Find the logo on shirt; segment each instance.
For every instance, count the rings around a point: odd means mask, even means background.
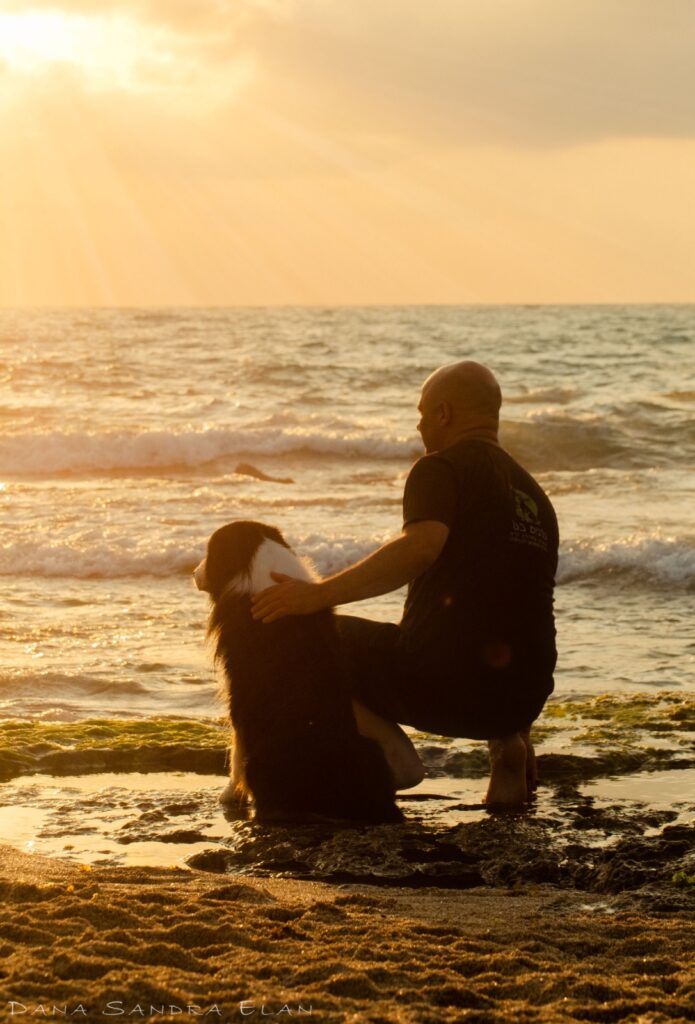
[[[529,495],[522,491],[514,488],[515,504],[515,517],[527,523],[539,524],[538,505]]]
[[[537,502],[531,496],[521,490],[514,488],[514,515],[512,526],[511,540],[539,548],[548,551],[548,536],[541,524]]]

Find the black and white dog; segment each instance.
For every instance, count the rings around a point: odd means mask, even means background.
[[[242,802],[251,797],[259,820],[303,820],[317,816],[369,822],[399,821],[403,818],[394,801],[395,784],[379,744],[358,734],[332,611],[303,616],[289,616],[264,625],[251,616],[251,596],[272,585],[271,571],[305,579],[316,578],[311,569],[292,551],[276,528],[252,521],[236,521],[217,530],[209,539],[205,558],[194,572],[198,588],[209,593],[212,604],[207,634],[215,641],[215,657],[223,672],[233,732],[232,779],[222,799]]]

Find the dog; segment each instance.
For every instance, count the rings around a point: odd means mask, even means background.
[[[359,734],[355,720],[346,672],[341,662],[340,642],[331,610],[304,616],[289,616],[264,625],[251,616],[251,596],[274,584],[271,571],[309,580],[317,578],[309,566],[294,553],[276,528],[255,521],[236,521],[219,528],[208,540],[206,556],[194,572],[197,588],[208,592],[212,603],[207,631],[215,646],[215,659],[222,671],[233,732],[232,779],[221,799],[242,804],[251,798],[258,821],[342,819],[358,822],[401,822],[402,816],[395,803],[395,781],[378,743]]]

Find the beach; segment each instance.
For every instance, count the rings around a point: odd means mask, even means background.
[[[339,1022],[540,1021],[691,1021],[694,979],[692,917],[631,907],[612,896],[598,900],[540,885],[459,891],[328,884],[284,879],[242,880],[174,869],[89,870],[28,856],[2,848],[0,870],[4,905],[2,1001],[5,1019],[35,1019],[43,1016],[85,1020],[163,1018],[223,1020],[300,1017]]]
[[[695,1023],[695,203],[695,0],[503,0],[8,0],[0,5],[0,996],[0,1021],[313,1021],[334,1024],[690,1024]]]
[[[309,1016],[329,1021],[596,1021],[652,1024],[692,1019],[695,777],[692,611],[695,565],[692,511],[692,391],[685,385],[694,350],[691,307],[406,307],[1,311],[0,499],[5,517],[0,562],[0,836],[2,1019],[184,1017],[231,1020]],[[403,825],[268,827],[219,806],[228,766],[229,735],[205,632],[207,604],[190,579],[212,530],[237,517],[273,522],[322,575],[342,569],[400,530],[401,491],[410,466],[422,451],[415,430],[418,389],[433,367],[464,356],[492,365],[504,389],[502,442],[539,480],[557,510],[562,538],[555,599],[559,656],[554,692],[534,729],[540,781],[536,799],[518,814],[491,814],[482,803],[488,770],[485,744],[408,730],[426,769],[423,783],[399,796]],[[403,592],[352,606],[355,614],[397,621]]]
[[[401,826],[265,826],[220,809],[217,800],[224,781],[225,751],[221,727],[194,730],[188,722],[169,723],[168,742],[152,742],[152,731],[123,722],[115,745],[110,722],[73,727],[16,725],[0,759],[4,777],[2,823],[26,814],[23,850],[5,846],[0,851],[3,973],[0,982],[1,1019],[65,1018],[86,1020],[203,1017],[213,1020],[300,1016],[337,1022],[537,1021],[660,1022],[692,1020],[694,986],[695,842],[692,791],[693,759],[683,739],[694,727],[694,703],[673,695],[647,703],[602,700],[573,709],[582,724],[594,717],[593,757],[566,752],[573,721],[567,704],[539,747],[540,788],[536,802],[518,813],[489,814],[480,802],[486,768],[475,748],[467,755],[421,734],[414,738],[429,775],[416,790],[399,798],[407,819]],[[196,759],[203,775],[184,771]]]

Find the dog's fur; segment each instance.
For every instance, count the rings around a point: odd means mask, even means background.
[[[357,732],[346,673],[341,665],[339,640],[331,611],[286,617],[266,625],[251,618],[251,596],[272,584],[271,571],[311,580],[315,575],[291,550],[277,529],[261,523],[238,520],[219,529],[209,539],[206,557],[196,571],[197,586],[209,592],[212,603],[208,632],[215,643],[215,656],[224,673],[234,738],[232,782],[237,800],[251,795],[259,820],[301,820],[315,816],[373,822],[402,820],[394,801],[394,782],[379,745]]]

